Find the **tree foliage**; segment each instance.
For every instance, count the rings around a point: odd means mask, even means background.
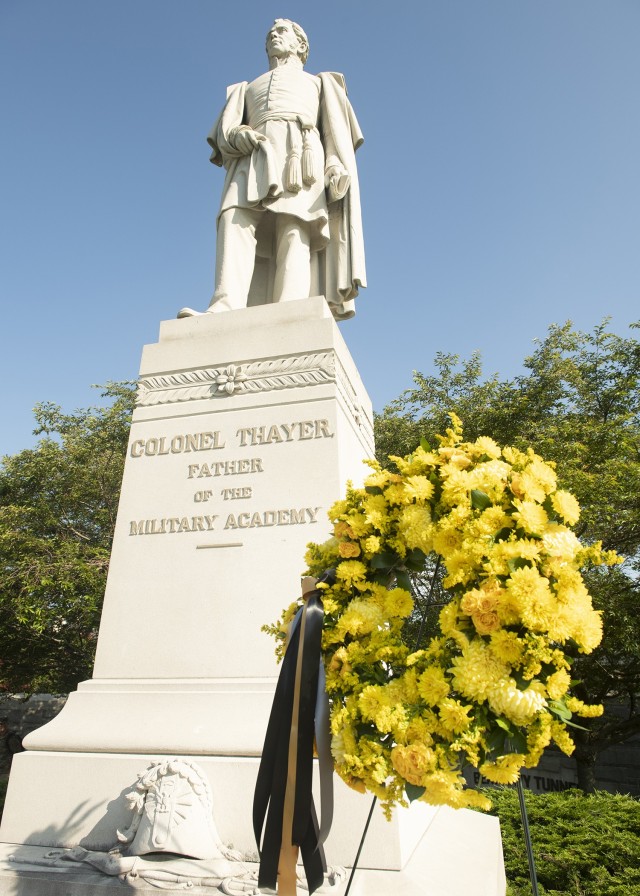
[[[621,566],[591,570],[585,573],[595,606],[603,612],[605,632],[602,644],[591,656],[577,656],[572,673],[580,683],[575,693],[589,703],[608,702],[604,717],[584,723],[588,730],[574,732],[581,787],[594,789],[593,765],[598,752],[640,731],[640,711],[635,703],[640,690],[640,461],[640,342],[632,336],[616,336],[605,321],[589,333],[577,332],[570,323],[553,327],[524,363],[524,373],[512,379],[500,379],[497,374],[484,378],[479,354],[465,361],[452,354],[436,354],[434,374],[414,373],[415,388],[403,394],[376,419],[376,438],[379,459],[384,463],[389,454],[404,454],[414,449],[422,437],[431,442],[448,427],[448,414],[453,411],[463,420],[467,439],[488,435],[499,443],[532,448],[546,460],[556,462],[560,485],[574,493],[583,508],[576,532],[586,542],[602,541],[604,548],[616,551],[626,559]],[[435,601],[443,600],[441,591],[436,590]]]
[[[108,404],[65,414],[56,404],[44,403],[35,407],[36,433],[44,436],[35,447],[3,459],[0,471],[0,689],[16,692],[68,692],[91,673],[133,403],[132,385],[110,383],[101,394]]]

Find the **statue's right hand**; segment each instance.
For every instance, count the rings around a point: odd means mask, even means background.
[[[254,149],[258,147],[259,143],[266,140],[265,136],[246,126],[240,127],[234,136],[233,142],[236,148],[242,155],[249,155]]]

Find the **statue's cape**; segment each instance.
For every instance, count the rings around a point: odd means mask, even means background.
[[[350,178],[350,186],[344,197],[328,204],[330,240],[327,246],[314,255],[312,270],[317,290],[324,295],[336,319],[347,319],[355,314],[354,301],[360,286],[366,287],[366,274],[359,184],[354,151],[363,143],[363,136],[347,94],[343,75],[331,72],[318,74],[322,85],[320,108],[320,128],[324,132],[330,131],[337,156]],[[211,162],[227,169],[227,176],[223,193],[224,198],[229,182],[233,180],[235,169],[241,156],[227,140],[231,131],[244,123],[246,81],[228,87],[226,104],[206,139],[212,149]],[[273,193],[275,178],[271,175],[273,161],[268,146],[261,142],[259,149],[253,151],[250,162],[249,182],[253,200],[258,202]]]

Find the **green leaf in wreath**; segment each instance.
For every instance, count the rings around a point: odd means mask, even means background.
[[[430,452],[431,448],[430,443],[423,436],[420,440],[420,447],[426,452]]]
[[[506,732],[510,734],[512,730],[511,726],[507,721],[499,717],[495,719],[496,724]]]
[[[558,716],[564,723],[569,723],[569,721],[572,717],[572,713],[562,701],[550,700],[548,706],[551,712]]]
[[[405,791],[410,803],[420,798],[424,793],[426,789],[425,787],[419,786],[406,782],[405,785]]]
[[[480,510],[484,510],[492,505],[491,499],[485,493],[478,489],[471,489],[471,503],[473,508]]]
[[[568,720],[564,720],[564,724],[569,727],[583,731],[587,731],[591,730],[574,722]]]
[[[411,594],[412,592],[412,585],[410,577],[408,573],[404,570],[396,573],[396,581],[397,587],[403,589]]]
[[[528,752],[526,736],[519,730],[515,730],[510,736],[508,740],[508,745],[511,751],[512,752],[524,754]]]
[[[375,495],[379,495],[383,494],[383,489],[377,486],[367,486],[366,485],[365,490],[368,494]]]
[[[387,551],[385,552],[378,553],[373,556],[370,564],[373,569],[390,569],[399,562],[399,557],[394,553]]]
[[[509,567],[510,572],[514,572],[518,569],[525,568],[531,566],[530,561],[520,557],[512,558],[507,561],[508,569]]]
[[[489,756],[497,755],[503,755],[505,751],[506,734],[495,728],[489,735],[486,740]]]
[[[417,548],[411,549],[413,550],[408,551],[403,564],[411,571],[420,572],[423,570],[426,560],[426,556],[424,552]]]
[[[503,541],[507,539],[512,531],[510,527],[504,527],[498,531],[494,537],[494,541],[497,542]]]

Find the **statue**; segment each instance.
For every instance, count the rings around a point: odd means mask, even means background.
[[[208,312],[234,310],[253,305],[287,301],[323,294],[337,320],[352,317],[359,286],[366,286],[365,262],[355,150],[364,141],[348,97],[343,75],[335,73],[308,74],[303,68],[310,47],[302,27],[287,19],[277,19],[265,39],[270,70],[250,83],[244,82],[228,87],[226,104],[208,137],[212,162],[227,169],[217,223],[215,291]],[[184,307],[177,317],[189,317],[199,313]]]

